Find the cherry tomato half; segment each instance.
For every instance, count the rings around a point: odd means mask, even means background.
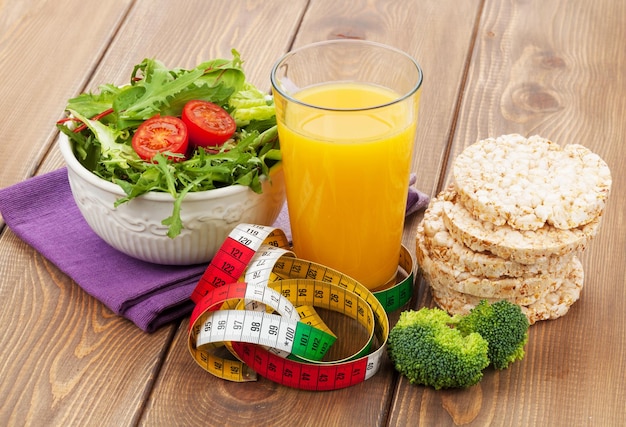
[[[191,144],[202,147],[214,147],[219,146],[231,138],[236,129],[236,123],[229,113],[220,106],[210,102],[199,100],[193,100],[186,103],[182,112],[182,119],[187,127]]]
[[[136,153],[144,160],[151,160],[157,153],[166,151],[185,155],[188,147],[188,134],[186,126],[182,120],[176,117],[170,116],[155,116],[142,123],[137,129],[132,139],[132,145]],[[183,160],[183,157],[171,157],[172,160]]]

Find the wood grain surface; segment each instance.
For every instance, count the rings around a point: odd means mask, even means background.
[[[425,73],[413,167],[421,190],[433,196],[450,181],[450,163],[463,148],[481,138],[508,133],[539,134],[560,143],[582,143],[603,157],[612,169],[613,187],[601,230],[584,254],[585,285],[581,299],[564,318],[533,325],[525,359],[504,371],[487,370],[482,383],[467,390],[435,390],[410,384],[398,376],[387,358],[376,376],[356,386],[331,392],[309,392],[287,388],[261,378],[254,383],[236,384],[214,378],[196,365],[186,347],[188,318],[150,334],[143,333],[130,322],[118,317],[0,223],[0,425],[103,426],[289,425],[304,426],[433,426],[622,426],[626,412],[626,335],[622,326],[626,315],[626,176],[624,162],[626,155],[626,3],[620,0],[570,1],[515,0],[359,0],[344,2],[333,0],[195,0],[185,1],[149,0],[27,0],[0,4],[0,189],[64,165],[55,143],[55,123],[69,98],[105,83],[124,84],[134,65],[149,56],[170,66],[189,67],[215,57],[229,57],[233,47],[241,53],[248,79],[268,92],[271,65],[289,49],[316,41],[337,38],[367,39],[393,45],[415,56]],[[425,283],[418,274],[412,308],[434,305]],[[403,242],[413,250],[415,229],[422,216],[420,212],[407,218]]]

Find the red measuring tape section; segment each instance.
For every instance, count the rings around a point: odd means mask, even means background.
[[[229,234],[198,283],[191,296],[192,301],[196,303],[208,293],[210,289],[220,287],[238,281],[241,275],[246,269],[249,263],[262,244],[266,244],[276,247],[288,249],[289,243],[285,235],[281,230],[270,227],[246,224],[240,224]]]
[[[413,285],[413,258],[403,245],[399,261],[404,278],[380,290],[372,292],[355,280],[337,271],[309,261],[298,259],[290,250],[289,243],[282,230],[270,227],[246,224],[239,224],[228,237],[201,278],[191,297],[196,304],[191,316],[188,334],[188,347],[195,361],[208,372],[223,379],[240,382],[255,380],[258,374],[283,385],[306,390],[331,390],[347,387],[368,379],[378,371],[384,353],[389,331],[387,312],[395,310],[407,303],[411,297]],[[358,352],[341,360],[325,361],[324,356],[336,338],[315,310],[315,306],[344,314],[359,323],[369,335]]]

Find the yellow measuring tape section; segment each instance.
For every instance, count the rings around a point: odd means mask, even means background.
[[[188,347],[195,361],[208,372],[221,378],[238,382],[255,380],[258,374],[286,386],[311,390],[329,390],[346,387],[368,379],[378,371],[389,332],[388,312],[395,310],[408,302],[412,294],[413,280],[413,259],[406,248],[402,247],[399,264],[403,278],[381,290],[371,292],[357,281],[334,270],[309,261],[296,258],[281,230],[270,227],[241,224],[229,236],[199,282],[191,297],[196,306],[191,316],[188,337]],[[337,338],[318,314],[315,307],[341,313],[354,320],[366,330],[368,337],[354,354],[339,360],[325,361],[324,356]]]

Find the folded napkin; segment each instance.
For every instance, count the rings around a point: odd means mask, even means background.
[[[118,251],[99,238],[86,223],[73,200],[65,167],[52,172],[34,177],[4,189],[0,190],[0,212],[6,223],[16,235],[39,252],[73,280],[86,292],[103,303],[113,312],[130,320],[145,332],[152,332],[165,324],[185,316],[191,312],[194,304],[188,299],[208,264],[185,266],[164,266],[137,260]],[[407,206],[407,215],[424,208],[428,203],[429,197],[411,186]],[[284,207],[275,224],[289,234],[289,221],[287,212]],[[412,175],[412,185],[415,179]]]

